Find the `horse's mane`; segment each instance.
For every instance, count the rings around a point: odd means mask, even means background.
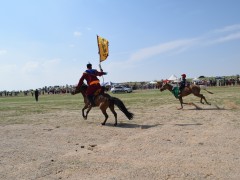
[[[84,83],[79,87],[76,87],[74,93],[75,94],[79,93],[83,93],[87,90],[88,86]]]
[[[81,88],[77,88],[76,91],[76,92],[80,93],[79,92],[86,94],[85,93],[88,87],[88,85],[84,83],[79,87]],[[106,90],[105,86],[101,86],[101,93],[104,93]]]
[[[165,83],[162,84],[165,85],[174,86],[170,83],[167,82]]]

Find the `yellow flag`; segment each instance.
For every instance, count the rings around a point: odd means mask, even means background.
[[[101,62],[107,59],[109,53],[108,46],[109,45],[108,40],[105,39],[99,36],[97,36],[98,44],[100,58],[100,62]]]

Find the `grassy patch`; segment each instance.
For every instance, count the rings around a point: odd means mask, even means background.
[[[64,110],[80,110],[84,106],[82,94],[72,95],[68,94],[52,95],[46,95],[48,94],[39,96],[39,100],[37,103],[34,98],[35,97],[30,96],[8,97],[0,97],[0,124],[12,124],[20,122],[23,123],[27,123],[24,119],[25,116],[59,112],[59,111]],[[179,106],[179,102],[169,91],[165,91],[161,92],[157,89],[152,90],[137,90],[132,93],[127,93],[115,94],[109,93],[110,95],[118,98],[122,100],[127,107],[131,109],[143,109],[147,107],[150,108],[172,104],[176,104],[176,106]],[[202,89],[202,92],[209,102],[222,106],[226,106],[234,110],[239,109],[240,105],[240,92],[239,94],[240,87],[211,87],[207,89],[215,94],[209,94]],[[199,103],[199,98],[192,95],[188,95],[190,96],[184,97],[184,102],[190,102]]]

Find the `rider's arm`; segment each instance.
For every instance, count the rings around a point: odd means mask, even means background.
[[[105,72],[100,72],[96,70],[95,73],[96,76],[100,76],[108,74]]]
[[[86,75],[84,72],[78,83],[77,88],[80,88],[82,85]]]

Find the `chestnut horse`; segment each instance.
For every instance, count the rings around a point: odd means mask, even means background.
[[[115,97],[111,97],[110,95],[105,93],[103,89],[99,94],[94,97],[94,101],[96,106],[100,106],[99,107],[104,115],[105,116],[105,120],[102,123],[104,126],[108,118],[108,115],[106,111],[108,107],[109,107],[112,113],[114,114],[115,120],[114,126],[118,125],[117,124],[117,114],[114,109],[114,105],[116,105],[126,116],[129,120],[133,119],[134,114],[128,111],[123,102],[119,99]],[[85,84],[83,84],[79,89],[75,89],[75,91],[71,93],[74,94],[81,93],[84,99],[85,106],[83,107],[82,111],[82,115],[85,120],[87,119],[88,114],[90,111],[92,107],[86,95],[86,91],[88,86]],[[85,112],[84,112],[87,108],[86,115]]]
[[[179,99],[181,106],[182,107],[178,109],[182,109],[183,108],[183,104],[193,105],[197,107],[197,106],[192,103],[184,103],[182,97],[187,96],[190,94],[192,94],[200,98],[200,103],[204,104],[202,100],[203,100],[207,103],[205,104],[211,105],[206,99],[203,95],[204,94],[200,94],[201,88],[199,86],[195,85],[189,85],[185,87],[181,92],[178,97],[174,96]],[[172,85],[168,83],[163,84],[160,88],[160,91],[163,91],[167,89],[168,90],[173,93],[174,89]],[[213,93],[205,89],[202,90],[204,90],[211,94],[213,94]]]

